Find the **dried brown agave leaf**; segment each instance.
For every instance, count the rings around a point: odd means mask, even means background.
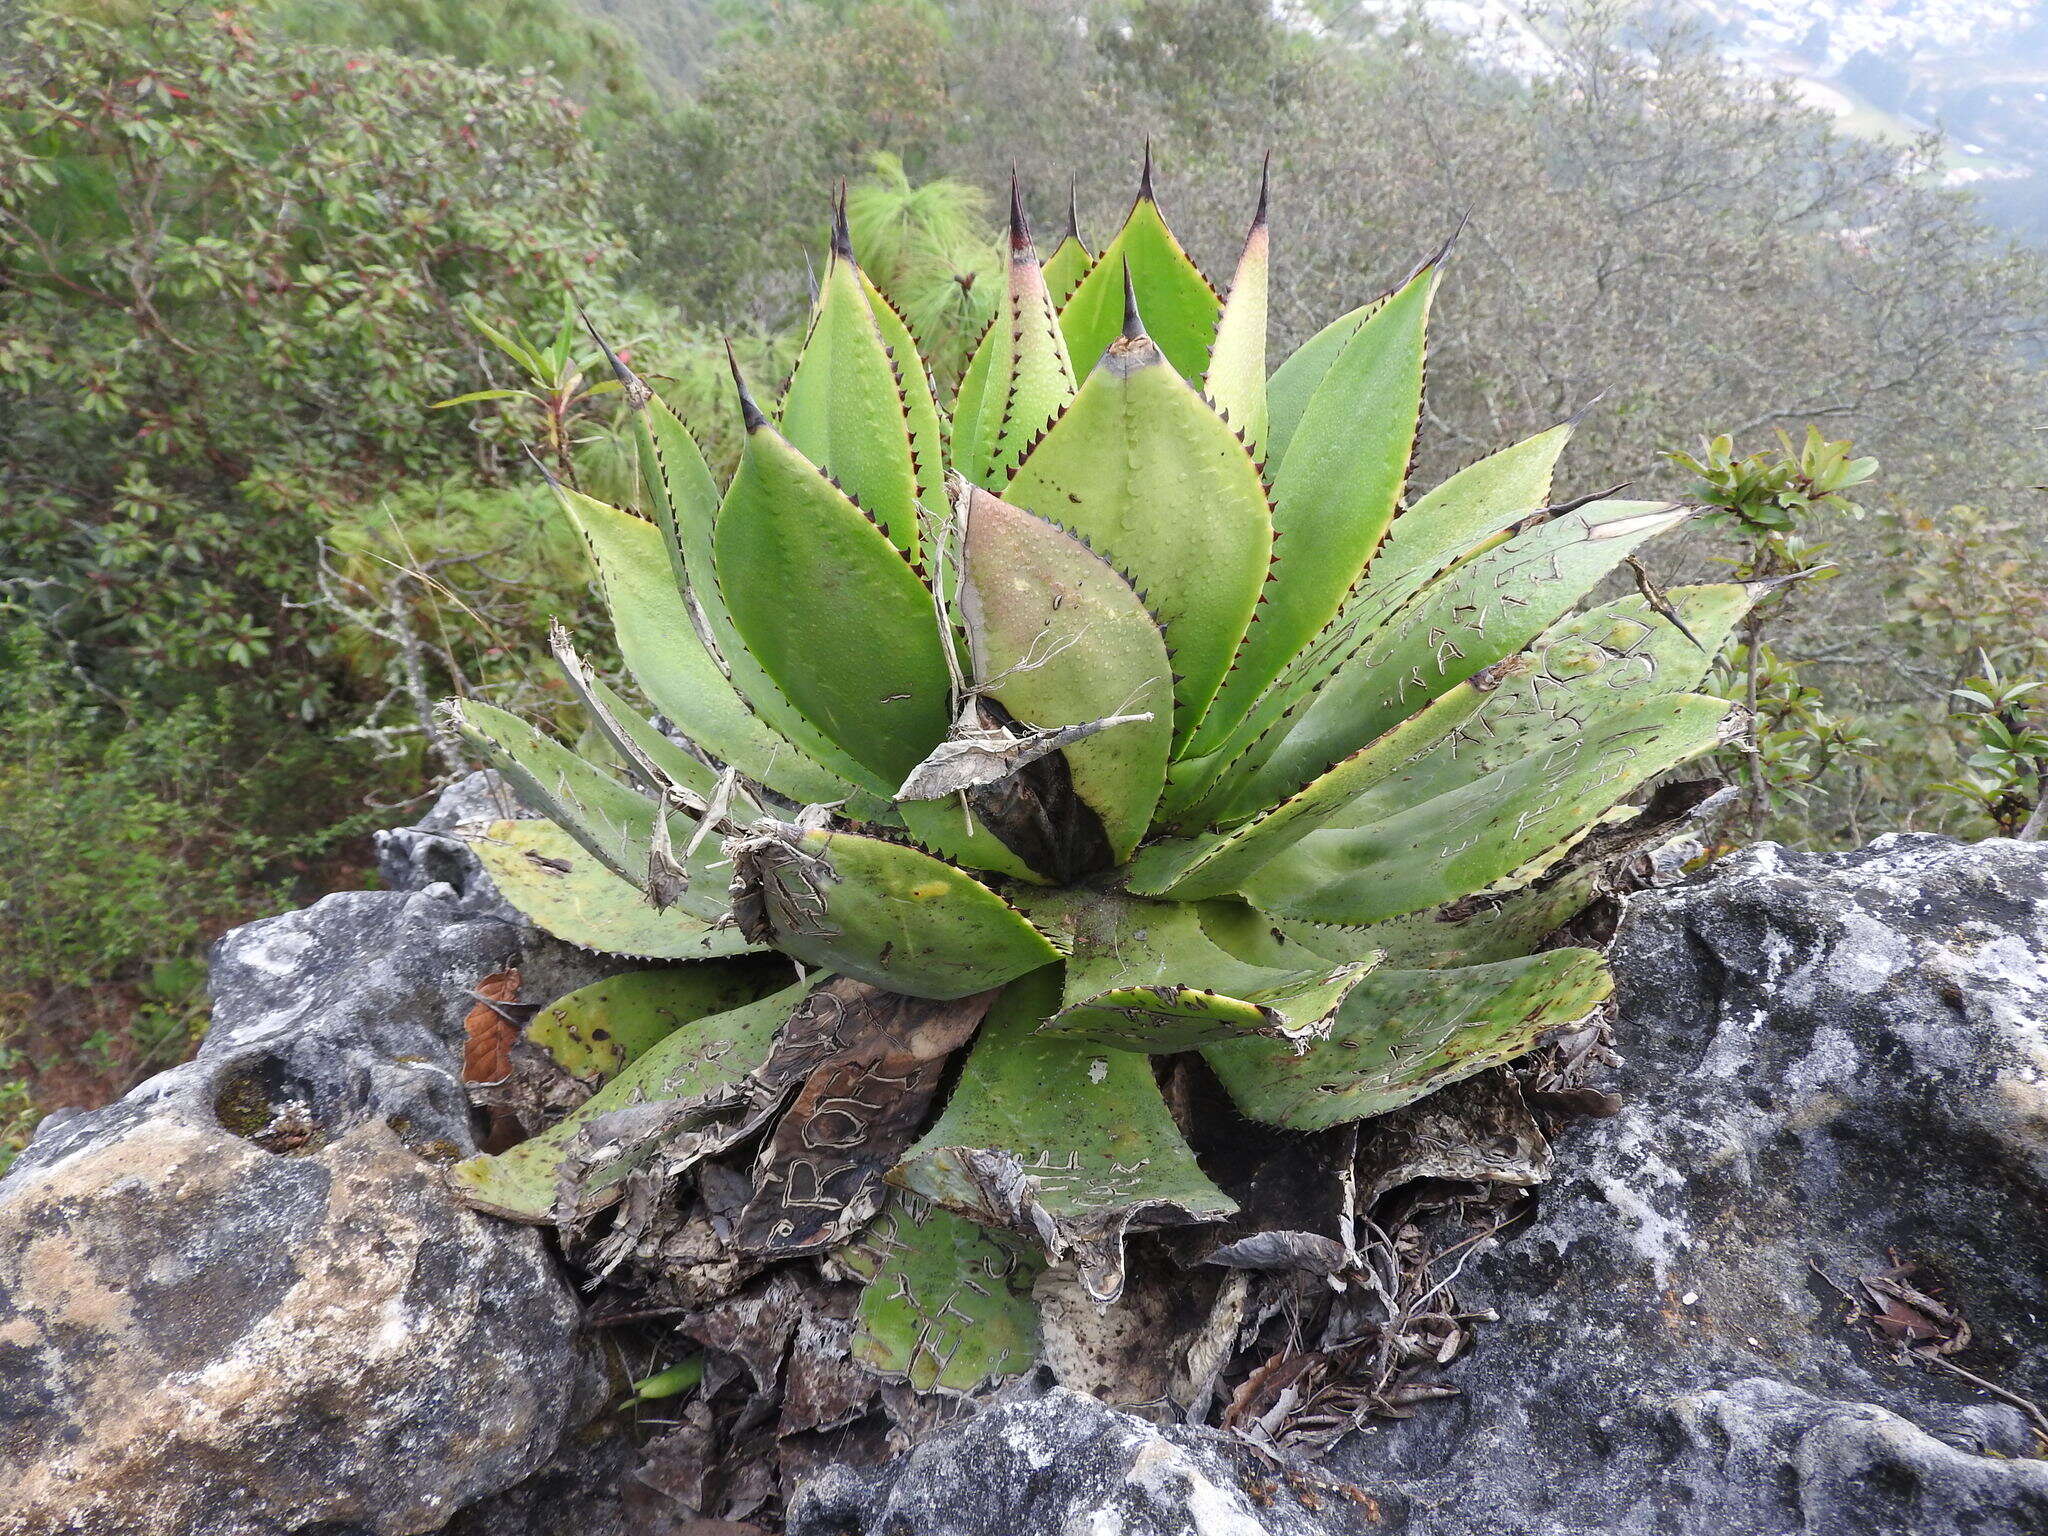
[[[1401,1184],[1424,1178],[1502,1184],[1526,1189],[1547,1181],[1551,1165],[1551,1148],[1526,1104],[1513,1072],[1497,1069],[1459,1082],[1365,1124],[1361,1133],[1358,1168],[1361,1201],[1366,1207]]]
[[[836,1246],[878,1214],[887,1191],[883,1179],[915,1138],[945,1072],[948,1058],[972,1038],[997,993],[989,991],[950,1001],[914,999],[840,981],[847,1012],[833,1032],[845,1045],[810,1073],[755,1163],[755,1195],[740,1218],[734,1240],[741,1249],[784,1256],[816,1252]]]

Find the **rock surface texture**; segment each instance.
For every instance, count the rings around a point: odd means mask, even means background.
[[[833,1468],[809,1481],[789,1513],[788,1536],[847,1536],[851,1533],[943,1533],[947,1536],[1305,1536],[1380,1529],[1383,1510],[1372,1496],[1311,1469],[1277,1465],[1221,1433],[1204,1429],[1159,1428],[1078,1393],[1055,1387],[1041,1396],[994,1407],[958,1427],[930,1434],[880,1474]]]
[[[792,1536],[1308,1536],[1321,1532],[1464,1536],[2011,1536],[2048,1531],[2048,1423],[2028,1407],[2048,1391],[2048,847],[1897,836],[1843,856],[1751,849],[1694,881],[1633,896],[1616,943],[1620,1114],[1570,1124],[1531,1219],[1465,1268],[1460,1303],[1500,1314],[1443,1376],[1464,1394],[1350,1440],[1322,1473],[1291,1469],[1209,1431],[1158,1428],[1066,1390],[1017,1395],[875,1472],[825,1471],[791,1509]],[[573,1295],[536,1233],[465,1212],[444,1195],[438,1168],[473,1147],[458,1068],[471,988],[511,961],[541,1002],[614,968],[519,926],[449,828],[500,812],[480,775],[455,787],[422,825],[381,838],[387,892],[345,894],[229,934],[215,954],[216,1022],[199,1056],[104,1110],[49,1123],[0,1187],[0,1536],[653,1536],[635,1515],[626,1445]],[[1899,1340],[1962,1345],[1938,1361],[1903,1358]],[[1933,1301],[1887,1308],[1871,1277]]]
[[[228,934],[214,952],[215,1021],[197,1059],[154,1078],[114,1106],[47,1125],[0,1185],[0,1532],[7,1536],[395,1536],[441,1529],[456,1512],[542,1468],[603,1399],[604,1379],[578,1330],[579,1308],[536,1233],[462,1210],[443,1191],[440,1167],[474,1149],[458,1070],[470,989],[515,959],[571,976],[579,960],[494,914],[489,889],[460,888],[462,845],[438,836],[485,787],[478,779],[456,789],[426,833],[387,834],[386,870],[412,889],[342,894]]]
[[[1906,1262],[1971,1329],[1953,1364],[2034,1402],[2048,1400],[2048,847],[1898,835],[1851,854],[1804,855],[1766,844],[1723,862],[1702,880],[1633,897],[1616,942],[1620,1115],[1569,1129],[1532,1224],[1466,1270],[1460,1300],[1501,1314],[1446,1376],[1465,1396],[1349,1442],[1337,1465],[1406,1508],[1389,1528],[1429,1536],[1569,1536],[1591,1531],[1666,1536],[2011,1536],[2048,1531],[2048,1460],[2028,1413],[1938,1366],[1904,1360],[1841,1294]]]

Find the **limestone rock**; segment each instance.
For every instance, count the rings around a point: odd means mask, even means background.
[[[788,1536],[1172,1536],[1307,1536],[1384,1530],[1391,1510],[1381,1502],[1309,1469],[1277,1465],[1221,1433],[1202,1429],[1160,1428],[1062,1387],[1041,1396],[1002,1404],[958,1426],[923,1437],[901,1460],[873,1472],[835,1467],[808,1482],[788,1513]]]
[[[470,990],[487,974],[523,956],[520,930],[488,913],[483,896],[439,878],[411,891],[345,893],[227,934],[214,953],[215,1022],[196,1059],[150,1080],[117,1104],[47,1127],[0,1183],[0,1536],[404,1536],[441,1529],[459,1510],[549,1464],[567,1434],[589,1418],[605,1390],[575,1300],[537,1234],[460,1208],[442,1186],[441,1168],[473,1150],[469,1112],[457,1074]],[[455,844],[439,873],[463,876]]]
[[[2048,1401],[2048,846],[1897,835],[1851,854],[1806,855],[1767,844],[1731,858],[1692,883],[1633,896],[1615,944],[1622,1113],[1565,1131],[1533,1225],[1470,1265],[1459,1299],[1501,1314],[1446,1376],[1465,1396],[1352,1440],[1336,1464],[1368,1486],[1407,1495],[1412,1536],[1572,1536],[1589,1531],[1665,1536],[2013,1536],[2048,1530],[2048,1451],[2021,1409],[1938,1367],[1909,1362],[1853,1316],[1839,1289],[1911,1259],[1973,1331],[1954,1363],[2037,1402]]]

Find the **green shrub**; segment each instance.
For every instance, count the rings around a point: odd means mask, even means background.
[[[194,697],[157,716],[127,716],[82,685],[40,629],[16,616],[0,635],[0,860],[9,876],[0,890],[0,1159],[33,1119],[32,1107],[102,1099],[184,1054],[205,1022],[203,947],[229,923],[290,904],[304,889],[348,880],[333,853],[380,818],[369,810],[313,833],[302,832],[306,804],[344,804],[349,781],[366,778],[362,752],[335,746],[310,729],[252,721],[231,689]]]
[[[490,455],[456,415],[423,421],[423,405],[473,378],[481,355],[455,304],[467,295],[518,311],[610,267],[615,249],[596,216],[596,172],[573,105],[544,77],[511,78],[393,54],[277,41],[231,10],[166,9],[148,30],[124,30],[36,5],[18,23],[0,90],[0,479],[11,521],[0,581],[67,641],[70,659],[123,696],[174,699],[198,680],[233,676],[253,705],[315,717],[329,704],[327,623],[310,607],[314,537],[326,513],[385,485]]]

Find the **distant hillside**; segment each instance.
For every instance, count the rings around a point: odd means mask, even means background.
[[[726,0],[577,0],[582,8],[611,22],[642,50],[644,64],[656,83],[676,95],[691,86],[718,33],[727,23],[730,7]]]
[[[1697,22],[1718,40],[1728,56],[1759,72],[1796,81],[1809,104],[1832,114],[1845,133],[1902,142],[1936,130],[1948,140],[1942,168],[1948,182],[1980,193],[1987,215],[2002,228],[2048,244],[2048,0],[1664,0],[1666,13]],[[1521,0],[1423,0],[1423,9],[1438,25],[1469,38],[1475,53],[1506,69],[1529,75],[1555,67],[1547,25],[1540,16],[1531,19]],[[1408,0],[1355,0],[1358,13],[1392,18],[1406,11]]]
[[[1946,179],[1978,190],[1990,215],[2003,226],[2034,239],[2048,239],[2048,4],[2041,0],[1899,0],[1884,6],[1867,0],[1696,0],[1690,8],[1712,25],[1734,58],[1809,83],[1815,103],[1834,110],[1846,129],[1886,138],[1939,130],[1947,140]]]

